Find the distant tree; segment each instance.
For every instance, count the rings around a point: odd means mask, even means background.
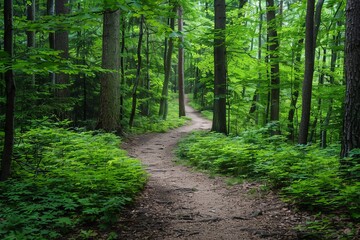
[[[227,79],[227,72],[226,49],[225,37],[226,21],[226,9],[225,0],[214,0],[215,14],[215,19],[214,17],[215,24],[214,47],[214,99],[213,116],[212,131],[218,132],[222,133],[227,134],[226,120],[226,109]]]
[[[137,103],[137,89],[139,84],[141,71],[142,65],[142,58],[141,54],[142,44],[143,35],[144,15],[142,15],[140,19],[139,35],[137,51],[137,65],[136,78],[133,86],[132,95],[132,106],[130,115],[129,126],[132,127],[135,116]]]
[[[171,36],[164,40],[167,44],[165,45],[164,62],[164,70],[165,74],[163,86],[161,96],[160,102],[159,115],[162,119],[166,120],[168,111],[168,86],[170,81],[171,67],[172,56],[173,48],[173,36],[172,38]],[[174,5],[172,13],[174,15],[169,18],[170,23],[170,27],[171,31],[174,31],[175,23],[175,19],[174,19],[177,9]]]
[[[111,9],[105,9],[103,14],[102,59],[102,68],[110,70],[110,72],[102,73],[100,77],[100,113],[98,127],[109,132],[115,131],[121,133],[122,130],[119,122],[120,118],[120,76],[119,72],[120,62],[119,56],[120,50],[120,10],[115,10]],[[104,2],[106,7],[107,0],[105,0]]]
[[[345,110],[343,122],[343,135],[341,155],[343,157],[349,156],[350,151],[354,149],[360,148],[360,44],[359,46],[360,38],[360,1],[356,0],[348,0],[346,10],[346,31],[345,60],[346,82],[346,89]],[[360,158],[358,154],[357,158]]]
[[[14,143],[14,123],[15,101],[15,93],[16,93],[14,77],[12,68],[13,50],[13,0],[5,0],[4,3],[4,50],[7,55],[5,78],[6,94],[5,126],[5,135],[3,152],[2,156],[1,169],[0,180],[3,181],[7,180],[11,174],[11,167],[13,151]]]

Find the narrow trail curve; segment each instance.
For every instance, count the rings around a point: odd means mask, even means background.
[[[235,240],[244,239],[298,239],[297,234],[293,228],[305,221],[306,217],[294,213],[271,192],[262,192],[258,184],[248,183],[232,186],[227,185],[221,177],[211,178],[205,174],[194,171],[188,167],[176,165],[174,161],[175,157],[173,151],[180,138],[192,131],[200,129],[206,130],[210,129],[211,123],[203,118],[187,105],[186,110],[187,114],[192,120],[190,124],[166,133],[148,134],[138,136],[123,144],[129,155],[141,160],[150,174],[149,181],[146,188],[133,207],[125,212],[119,223],[119,239],[201,239],[205,240],[218,239]]]

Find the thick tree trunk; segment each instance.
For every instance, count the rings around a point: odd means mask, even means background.
[[[314,16],[315,0],[308,0],[307,3],[306,26],[305,54],[305,71],[302,92],[302,113],[299,134],[299,144],[307,144],[308,133],[309,127],[311,106],[312,88],[313,77],[314,67],[315,44],[314,27]]]
[[[119,42],[120,32],[120,10],[105,10],[103,17],[103,31],[102,54],[102,68],[111,70],[113,72],[102,73],[100,79],[100,115],[98,127],[110,132],[115,131],[121,134],[121,126],[119,122],[120,114],[120,87],[119,64],[119,50],[120,46]]]
[[[16,93],[14,77],[12,68],[13,48],[13,0],[5,0],[4,3],[4,49],[7,54],[8,60],[6,64],[7,71],[5,73],[6,95],[5,125],[5,132],[4,145],[2,157],[0,179],[1,181],[5,181],[10,177],[11,173],[11,167],[13,151],[14,143],[14,122],[15,100],[15,93]]]
[[[136,78],[133,86],[132,95],[132,107],[130,116],[129,125],[131,127],[133,126],[133,122],[135,117],[137,101],[137,88],[139,84],[140,77],[142,64],[141,50],[142,46],[143,32],[143,27],[144,17],[142,14],[140,21],[140,26],[138,43],[137,52],[137,67]]]
[[[215,12],[215,25],[214,48],[214,103],[213,114],[212,131],[218,132],[222,133],[227,134],[226,120],[226,111],[227,77],[226,44],[225,40],[226,18],[226,9],[225,0],[214,0]]]
[[[274,0],[267,0],[267,16],[268,42],[268,48],[270,52],[269,56],[270,66],[271,89],[270,104],[270,122],[279,122],[280,104],[280,87],[279,64],[279,60],[278,55],[279,43],[276,20],[274,4]],[[280,134],[279,125],[272,132],[272,134]]]
[[[181,37],[179,37],[180,42],[178,52],[178,79],[179,99],[179,117],[184,116],[186,115],[185,110],[185,99],[184,78],[184,48],[183,44],[184,40],[182,35]],[[182,33],[183,29],[183,12],[182,7],[178,7],[178,31]]]
[[[345,59],[346,83],[346,90],[345,109],[343,129],[343,139],[342,144],[341,157],[348,157],[351,150],[360,148],[360,70],[360,44],[359,46],[360,38],[360,1],[356,0],[348,0],[346,10],[346,32]],[[360,160],[359,153],[355,157]]]

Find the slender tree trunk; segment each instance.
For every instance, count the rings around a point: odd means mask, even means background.
[[[125,16],[122,17],[121,30],[121,41],[120,60],[120,87],[122,88],[124,87],[126,82],[125,75],[125,60],[124,62],[125,56],[124,58],[125,50],[125,42],[126,24],[126,20]],[[124,116],[124,95],[122,90],[120,93],[120,119],[122,120]]]
[[[260,101],[260,96],[259,92],[261,79],[262,79],[262,74],[260,70],[258,73],[258,79],[257,88],[254,93],[251,108],[250,106],[249,114],[254,114],[255,112],[255,124],[258,125],[259,123],[259,114],[257,105]],[[263,16],[261,2],[263,1],[259,0],[258,6],[259,16],[259,24],[258,43],[258,60],[259,64],[261,62],[262,54],[262,28]]]
[[[171,71],[171,64],[173,48],[173,38],[171,37],[170,36],[167,42],[168,47],[165,54],[165,77],[163,85],[161,97],[160,101],[159,116],[163,118],[162,119],[166,120],[168,111],[168,87],[170,79]],[[170,20],[170,28],[174,31],[175,24],[175,20],[173,16]],[[175,6],[173,9],[173,13],[176,13],[177,9]]]
[[[27,20],[30,21],[35,21],[35,4],[36,6],[35,0],[31,0],[31,4],[27,4]],[[34,48],[35,46],[35,31],[26,31],[27,39],[27,47],[30,48]],[[34,73],[31,77],[31,82],[34,87],[35,84],[35,77]]]
[[[226,18],[226,7],[225,0],[214,0],[215,14],[215,27],[214,50],[214,105],[213,114],[212,131],[218,132],[222,133],[227,134],[226,120],[226,112],[227,76],[226,44],[225,40]]]
[[[114,131],[121,133],[122,130],[119,122],[120,114],[120,94],[119,57],[119,52],[120,44],[119,40],[120,34],[120,10],[105,10],[103,17],[103,31],[102,54],[102,68],[112,70],[112,72],[102,73],[100,79],[100,116],[98,126],[108,132]]]
[[[150,89],[151,85],[150,76],[150,39],[150,32],[148,28],[147,27],[146,36],[146,90],[147,88],[146,98],[147,98],[145,110],[147,112],[143,113],[147,116],[150,116]]]
[[[47,0],[47,15],[51,16],[55,15],[55,0]],[[53,32],[49,32],[49,48],[54,49],[55,49],[55,33]],[[55,84],[55,73],[49,73],[50,81],[54,86]]]
[[[345,112],[344,117],[341,157],[348,157],[351,150],[360,148],[360,70],[360,44],[359,46],[360,38],[360,1],[356,0],[348,0],[346,10],[346,27],[345,34],[346,32],[345,59],[346,83]],[[353,157],[360,159],[359,153]]]
[[[13,0],[5,0],[4,3],[4,50],[8,56],[8,60],[6,63],[5,81],[6,87],[6,99],[5,122],[5,132],[4,145],[2,157],[1,168],[0,180],[3,181],[7,180],[11,174],[11,167],[13,151],[14,143],[14,122],[15,100],[15,95],[16,91],[15,86],[15,82],[12,68],[13,54]]]
[[[300,69],[302,50],[302,48],[304,41],[303,37],[297,42],[297,46],[295,54],[294,65],[294,81],[292,90],[291,95],[291,99],[290,108],[288,114],[288,132],[289,130],[288,139],[294,142],[295,138],[294,117],[295,116],[296,106],[298,101],[301,79],[299,73],[300,73]]]
[[[334,45],[331,51],[332,52],[331,56],[330,69],[331,74],[329,78],[330,79],[329,81],[332,86],[334,83],[334,77],[336,65],[336,63],[338,56],[338,52],[337,48],[340,44],[341,38],[341,33],[339,32],[337,36],[334,36],[333,41],[334,41]],[[333,110],[333,98],[330,98],[330,101],[328,109],[326,116],[322,125],[321,136],[321,147],[326,149],[327,145],[327,128],[330,122],[330,120]]]
[[[274,0],[267,0],[267,6],[268,40],[268,47],[270,52],[269,56],[270,64],[271,92],[270,103],[270,122],[279,122],[280,104],[280,87],[279,64],[279,58],[278,56],[279,42],[277,30],[276,18],[274,6]],[[280,134],[279,125],[272,132],[272,134]]]
[[[178,52],[178,79],[179,99],[179,117],[184,116],[186,115],[185,110],[185,99],[184,78],[184,48],[183,44],[184,40],[182,35],[179,38],[180,42]],[[178,7],[178,31],[182,33],[183,29],[183,12],[182,7]]]
[[[314,27],[314,16],[315,0],[308,0],[307,3],[306,26],[305,54],[305,71],[302,92],[302,113],[299,134],[299,144],[307,144],[308,133],[309,127],[311,106],[312,88],[313,77],[314,67],[315,44]]]
[[[135,116],[137,101],[137,88],[139,84],[141,71],[142,63],[142,58],[141,53],[143,34],[143,30],[144,16],[142,15],[140,19],[140,26],[138,43],[137,54],[137,68],[136,77],[133,88],[132,93],[132,106],[129,123],[129,126],[132,127]]]
[[[32,3],[27,5],[27,20],[30,21],[34,21],[35,19],[35,0],[33,0],[30,2]],[[27,47],[35,47],[35,31],[26,31],[27,39]]]

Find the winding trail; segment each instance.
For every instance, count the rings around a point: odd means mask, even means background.
[[[210,130],[211,122],[202,118],[195,110],[187,106],[186,110],[187,114],[192,120],[189,125],[178,128],[167,133],[147,134],[135,137],[122,145],[130,155],[141,160],[150,174],[150,178],[146,188],[133,207],[125,212],[119,223],[119,239],[196,239],[207,240],[216,239],[237,240],[242,239],[246,240],[255,239],[299,239],[297,233],[293,228],[305,221],[307,217],[294,213],[271,192],[261,190],[261,185],[254,183],[245,183],[229,187],[225,182],[225,178],[219,177],[211,178],[206,174],[195,171],[188,167],[176,165],[174,161],[175,157],[173,151],[180,138],[194,130]]]

